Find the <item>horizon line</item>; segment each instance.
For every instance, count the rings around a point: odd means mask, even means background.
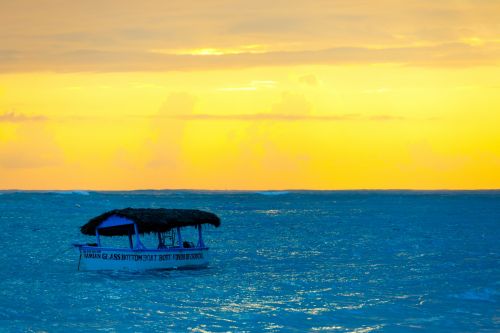
[[[500,188],[437,188],[433,189],[417,188],[356,188],[334,189],[309,189],[305,188],[263,189],[214,189],[192,188],[162,188],[158,189],[150,188],[145,188],[141,189],[0,189],[0,192],[128,192],[151,191],[188,191],[211,192],[306,192],[310,192],[357,191],[425,191],[429,192],[450,191],[500,191]]]

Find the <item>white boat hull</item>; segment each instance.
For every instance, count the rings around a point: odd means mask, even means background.
[[[134,271],[168,269],[179,269],[200,268],[208,266],[208,248],[173,248],[153,250],[145,249],[126,249],[106,248],[82,245],[77,245],[80,254],[78,266],[79,270],[89,271],[100,270],[129,270]]]

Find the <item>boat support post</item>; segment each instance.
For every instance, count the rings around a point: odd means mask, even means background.
[[[134,223],[134,229],[136,241],[135,247],[138,249],[144,249],[144,245],[141,242],[139,237],[139,233],[138,228],[136,223]]]
[[[178,245],[181,249],[183,247],[183,243],[181,234],[180,227],[177,227],[177,233],[178,241]]]
[[[99,230],[100,229],[96,228],[96,242],[99,247],[101,247],[100,237]]]
[[[199,235],[198,243],[198,247],[203,248],[201,247],[205,247],[202,236],[202,225],[200,224],[201,225],[197,225],[198,231],[198,237]]]
[[[130,230],[129,229],[128,235],[129,241],[129,245],[130,249],[133,249],[133,247],[132,234]]]

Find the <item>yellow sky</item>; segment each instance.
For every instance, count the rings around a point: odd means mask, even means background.
[[[0,3],[0,189],[109,189],[174,188],[219,189],[351,189],[368,188],[459,189],[500,188],[500,1],[382,1],[251,1],[155,1],[127,3],[123,1],[87,1],[77,4],[65,1],[13,1]]]

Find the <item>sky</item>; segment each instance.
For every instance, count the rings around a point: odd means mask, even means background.
[[[0,189],[78,189],[101,190],[168,189],[253,190],[272,189],[499,189],[500,181],[500,0],[401,0],[199,1],[10,1],[0,0],[0,185]]]

